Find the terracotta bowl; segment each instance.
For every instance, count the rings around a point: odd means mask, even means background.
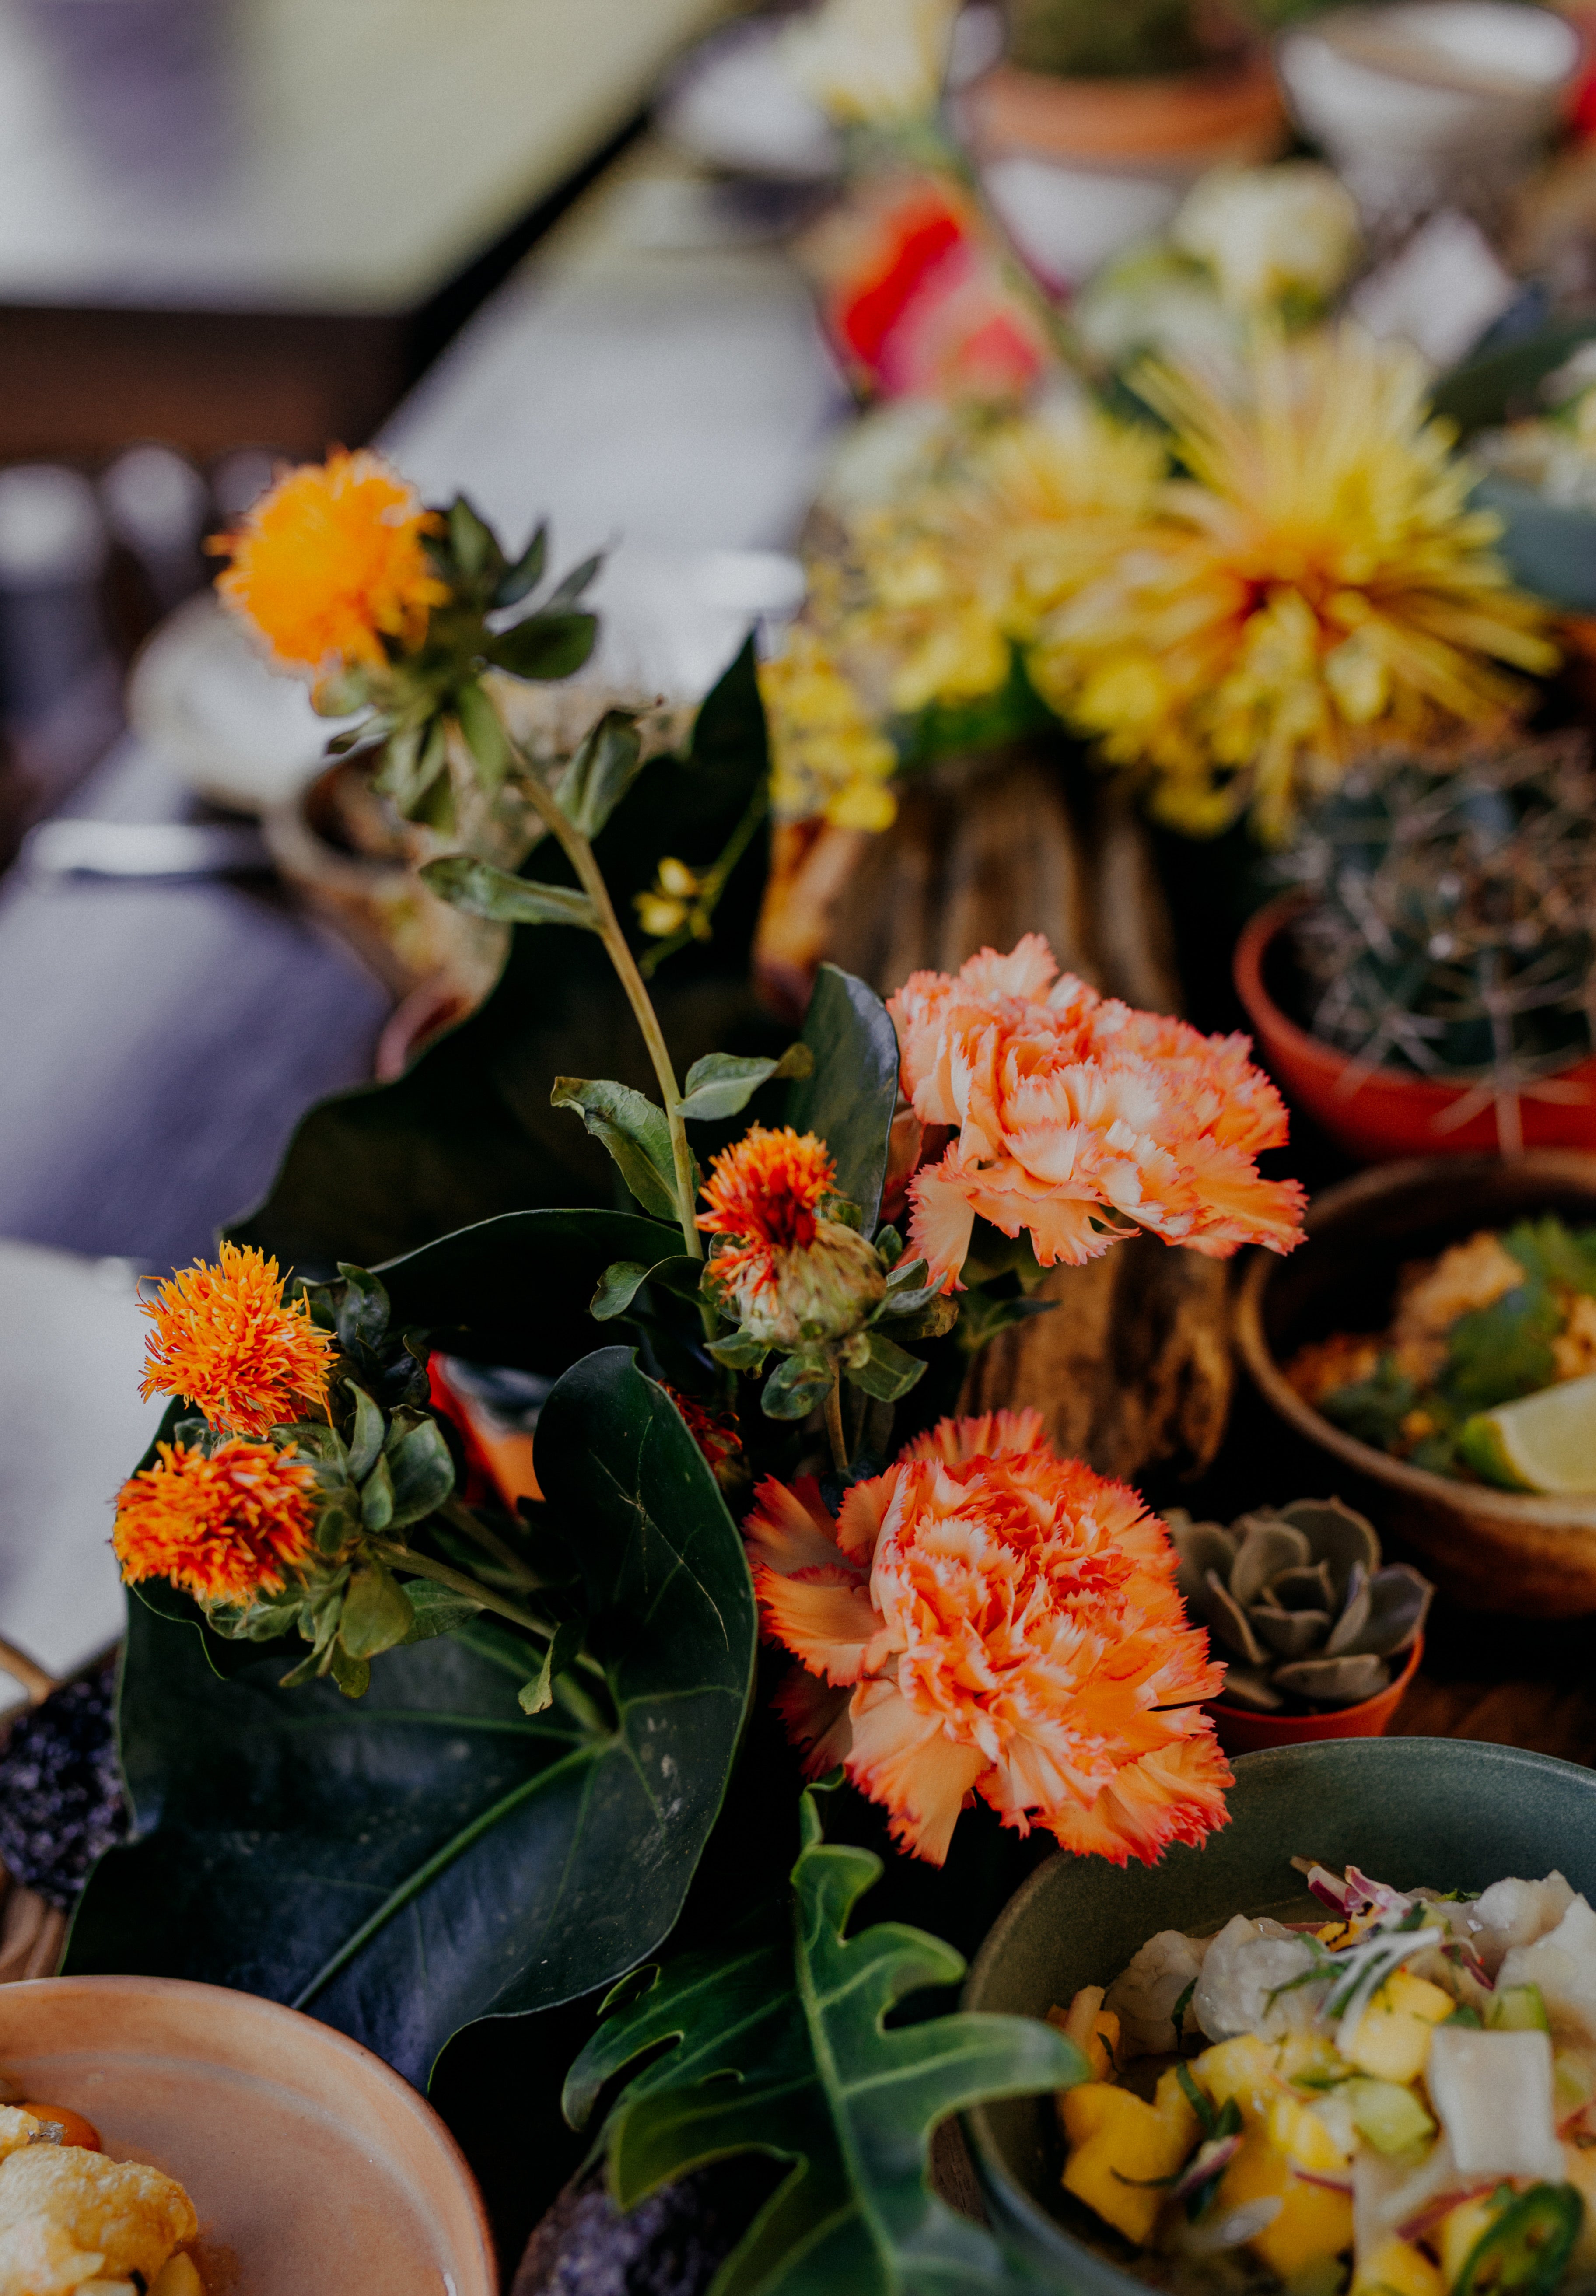
[[[1244,1274],[1237,1307],[1237,1343],[1250,1376],[1278,1415],[1339,1464],[1349,1484],[1344,1493],[1422,1551],[1429,1574],[1446,1593],[1472,1607],[1535,1617],[1576,1616],[1596,1611],[1596,1497],[1557,1498],[1521,1495],[1427,1472],[1365,1445],[1326,1419],[1290,1387],[1281,1369],[1300,1345],[1338,1331],[1378,1332],[1388,1323],[1398,1269],[1404,1261],[1428,1257],[1477,1231],[1553,1211],[1581,1225],[1596,1222],[1596,1154],[1541,1149],[1510,1160],[1445,1157],[1388,1165],[1363,1173],[1314,1199],[1306,1218],[1307,1241],[1287,1259],[1255,1252]]]
[[[1287,139],[1284,110],[1270,53],[1259,48],[1237,60],[1161,77],[1069,78],[999,63],[963,93],[961,111],[975,145],[984,159],[1020,152],[1062,163],[1113,167],[1171,163],[1198,170],[1215,163],[1248,163],[1273,158]]]
[[[1231,1823],[1199,1850],[1178,1845],[1152,1868],[1060,1854],[1038,1868],[999,1916],[975,1964],[963,1997],[967,2009],[1042,2017],[1084,1984],[1108,1985],[1142,1943],[1164,1927],[1211,1934],[1236,1912],[1307,1920],[1318,1911],[1288,1862],[1298,1854],[1337,1866],[1351,1862],[1401,1888],[1422,1884],[1476,1890],[1507,1874],[1539,1876],[1560,1867],[1576,1890],[1596,1894],[1596,1772],[1510,1747],[1448,1739],[1375,1738],[1295,1747],[1242,1757],[1229,1799]],[[1040,2269],[1044,2284],[1083,2296],[1144,2296],[1146,2284],[1126,2269],[1135,2252],[1060,2188],[1063,2155],[1051,2097],[1042,2096],[986,2103],[963,2118],[993,2220]]]
[[[1253,1027],[1264,1062],[1292,1105],[1312,1117],[1349,1155],[1364,1163],[1420,1154],[1440,1155],[1543,1146],[1596,1149],[1596,1060],[1586,1060],[1559,1073],[1547,1086],[1552,1097],[1538,1097],[1534,1087],[1512,1103],[1520,1137],[1502,1139],[1502,1115],[1490,1104],[1460,1125],[1453,1114],[1474,1086],[1437,1081],[1387,1067],[1357,1068],[1349,1055],[1317,1038],[1285,1015],[1270,991],[1269,978],[1283,931],[1305,905],[1303,895],[1292,893],[1270,903],[1249,920],[1238,941],[1233,964],[1234,984]]]
[[[1420,1633],[1386,1690],[1348,1707],[1285,1715],[1226,1705],[1223,1701],[1207,1702],[1206,1710],[1215,1721],[1220,1743],[1227,1754],[1236,1756],[1279,1747],[1346,1738],[1384,1735],[1421,1660],[1424,1637]]]
[[[195,2255],[209,2296],[307,2296],[311,2290],[346,2296],[495,2296],[498,2284],[488,2226],[471,2173],[443,2123],[418,2095],[365,2048],[303,2014],[247,1994],[186,1980],[90,1975],[20,1982],[0,1988],[0,2067],[33,2098],[78,2111],[96,2126],[110,2156],[148,2162],[179,2179],[192,2198],[202,2227]]]

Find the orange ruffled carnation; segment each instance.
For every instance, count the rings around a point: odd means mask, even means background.
[[[957,1286],[978,1213],[1011,1237],[1028,1232],[1040,1265],[1085,1263],[1138,1226],[1212,1257],[1227,1257],[1248,1242],[1286,1253],[1300,1242],[1304,1193],[1297,1182],[1262,1179],[1254,1159],[1287,1138],[1287,1111],[1271,1080],[1250,1062],[1248,1038],[1206,1037],[1184,1023],[1104,998],[1071,974],[1060,975],[1045,939],[1030,933],[1006,957],[986,947],[954,976],[916,972],[888,1005],[899,1036],[904,1084],[923,1123],[957,1128],[958,1138],[912,1181],[912,1245],[948,1290]]]
[[[146,1400],[158,1392],[187,1398],[216,1425],[255,1437],[299,1414],[299,1406],[320,1406],[325,1400],[332,1340],[312,1323],[307,1302],[284,1307],[277,1263],[253,1248],[222,1242],[216,1267],[199,1263],[168,1280],[143,1311],[156,1327],[146,1343],[146,1367],[141,1392]]]
[[[282,1592],[285,1574],[311,1554],[316,1480],[314,1466],[264,1445],[231,1439],[210,1456],[182,1445],[158,1444],[159,1463],[132,1477],[119,1493],[112,1544],[127,1583],[160,1577],[200,1599],[246,1605],[257,1594]]]
[[[1219,1693],[1224,1669],[1208,1661],[1207,1634],[1188,1625],[1174,1584],[1175,1558],[1165,1528],[1133,1491],[1049,1450],[1039,1414],[1027,1410],[942,1423],[906,1447],[885,1473],[850,1488],[833,1521],[813,1480],[762,1483],[745,1528],[765,1632],[802,1660],[776,1702],[813,1776],[841,1763],[855,1784],[889,1810],[894,1839],[930,1863],[943,1862],[958,1815],[978,1794],[1022,1834],[1041,1824],[1070,1851],[1153,1863],[1174,1841],[1197,1844],[1227,1819],[1223,1791],[1232,1780],[1199,1702]]]
[[[430,568],[422,545],[423,534],[441,530],[442,522],[378,455],[335,449],[323,463],[287,470],[247,512],[239,529],[223,541],[233,562],[217,585],[224,602],[265,639],[281,668],[322,675],[346,664],[386,665],[385,637],[407,650],[421,644],[431,609],[447,603],[451,593]]]

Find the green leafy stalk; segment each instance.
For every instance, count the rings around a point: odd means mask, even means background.
[[[368,1534],[364,1541],[365,1548],[392,1567],[432,1579],[547,1641],[555,1632],[551,1622],[530,1611],[471,1576],[396,1542]]]

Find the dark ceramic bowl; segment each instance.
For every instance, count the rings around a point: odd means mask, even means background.
[[[1237,1912],[1301,1920],[1316,1912],[1289,1859],[1309,1855],[1338,1870],[1349,1862],[1395,1885],[1477,1890],[1506,1874],[1539,1877],[1557,1866],[1577,1890],[1596,1895],[1596,1772],[1513,1748],[1464,1740],[1349,1739],[1250,1754],[1236,1762],[1230,1824],[1200,1850],[1176,1847],[1157,1866],[1116,1869],[1101,1860],[1060,1854],[1038,1869],[1005,1907],[982,1948],[965,1988],[966,2008],[1040,2017],[1086,1984],[1108,1985],[1147,1938],[1165,1928],[1210,1933]],[[1129,2296],[1145,2287],[1128,2268],[1136,2252],[1060,2189],[1063,2152],[1051,2096],[994,2102],[964,2116],[970,2147],[994,2224],[1039,2267],[1047,2283],[1079,2296]]]

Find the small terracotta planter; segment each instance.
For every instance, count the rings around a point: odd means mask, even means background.
[[[1169,75],[1121,78],[1069,78],[999,64],[963,93],[961,108],[971,139],[982,160],[1019,152],[1065,165],[1117,168],[1169,164],[1191,176],[1219,162],[1248,162],[1271,159],[1286,142],[1287,120],[1269,53],[1255,49],[1240,58]]]
[[[1227,1754],[1239,1755],[1281,1746],[1310,1743],[1330,1739],[1384,1736],[1420,1662],[1424,1639],[1421,1632],[1405,1656],[1401,1671],[1382,1692],[1351,1707],[1286,1716],[1228,1706],[1222,1701],[1209,1701],[1204,1709],[1214,1719],[1221,1746]]]
[[[1233,962],[1233,980],[1266,1066],[1292,1104],[1308,1115],[1359,1163],[1373,1164],[1419,1155],[1503,1152],[1535,1147],[1596,1150],[1596,1059],[1584,1060],[1503,1104],[1489,1103],[1458,1123],[1455,1113],[1465,1101],[1478,1095],[1474,1084],[1450,1084],[1388,1068],[1366,1066],[1311,1035],[1281,1011],[1265,983],[1270,958],[1283,930],[1306,905],[1304,896],[1289,893],[1268,905],[1249,921],[1239,939]]]

